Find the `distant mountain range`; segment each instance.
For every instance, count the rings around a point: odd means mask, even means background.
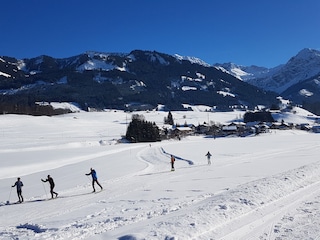
[[[320,107],[319,99],[320,90],[318,85],[320,70],[320,55],[318,50],[304,49],[285,64],[272,69],[254,66],[246,67],[230,63],[210,65],[195,57],[186,57],[150,51],[135,50],[127,54],[123,53],[111,53],[89,52],[63,59],[58,59],[48,56],[41,56],[29,59],[19,59],[4,56],[0,56],[0,112],[33,114],[40,115],[44,114],[48,115],[57,113],[44,108],[42,102],[73,102],[77,104],[83,109],[98,109],[111,108],[131,110],[148,109],[156,108],[159,104],[163,105],[169,110],[184,110],[183,104],[210,106],[216,110],[229,110],[235,108],[253,108],[258,105],[274,106],[278,103],[277,96],[281,96],[297,103],[312,107],[315,113]]]
[[[270,69],[256,66],[241,66],[233,63],[215,64],[215,66],[246,82],[258,87],[267,91],[272,91],[277,93],[283,97],[292,101],[295,103],[305,105],[306,108],[314,112],[320,113],[320,51],[307,48],[300,51],[297,55],[293,57],[285,64]]]

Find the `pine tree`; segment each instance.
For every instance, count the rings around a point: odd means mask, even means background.
[[[167,124],[174,125],[173,117],[171,111],[169,111],[167,118],[166,117],[164,122]]]

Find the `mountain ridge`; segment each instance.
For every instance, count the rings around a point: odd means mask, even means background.
[[[154,51],[133,50],[129,53],[111,53],[90,51],[74,56],[59,59],[44,55],[28,59],[16,59],[12,57],[0,57],[0,112],[16,112],[12,109],[31,107],[36,102],[44,101],[49,102],[74,102],[79,104],[83,109],[92,108],[102,109],[107,108],[134,109],[144,109],[153,108],[161,104],[172,110],[183,110],[183,104],[202,104],[214,107],[219,110],[227,110],[236,107],[252,109],[258,105],[264,105],[268,107],[277,104],[276,97],[280,95],[300,104],[307,101],[313,104],[318,95],[314,86],[317,82],[311,76],[308,81],[312,82],[313,89],[306,87],[311,85],[306,83],[303,89],[299,89],[299,84],[305,81],[304,77],[316,74],[320,57],[319,51],[311,49],[303,49],[286,63],[271,69],[257,66],[240,66],[233,63],[210,65],[198,58],[181,56],[177,54],[171,55]]]
[[[123,53],[118,54],[89,51],[85,53],[67,58],[59,59],[43,55],[35,58],[19,60],[14,58],[0,57],[0,72],[4,73],[0,77],[0,112],[25,112],[27,108],[37,108],[33,103],[38,102],[74,102],[79,104],[82,109],[94,108],[99,109],[109,108],[128,109],[153,109],[159,104],[165,105],[169,110],[184,110],[183,104],[201,104],[214,107],[219,110],[227,110],[235,107],[252,108],[259,104],[269,106],[277,102],[275,95],[244,82],[227,73],[207,64],[199,59],[190,57],[174,56],[154,51],[134,50],[127,54]]]
[[[271,68],[260,67],[252,65],[253,66],[246,66],[238,65],[234,63],[226,63],[222,64],[216,63],[215,66],[224,68],[227,71],[234,76],[240,79],[265,90],[273,91],[280,94],[286,90],[290,87],[311,77],[315,76],[320,73],[320,51],[314,49],[308,48],[304,48],[295,55],[288,60],[287,63]]]

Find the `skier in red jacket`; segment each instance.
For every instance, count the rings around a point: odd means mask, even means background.
[[[175,158],[172,154],[171,157],[171,171],[174,171],[175,170],[174,166]]]

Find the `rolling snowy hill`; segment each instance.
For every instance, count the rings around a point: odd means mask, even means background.
[[[0,153],[0,239],[118,239],[122,240],[145,239],[307,239],[316,239],[320,237],[318,229],[320,221],[320,178],[319,145],[320,135],[300,130],[276,130],[253,137],[240,138],[234,137],[214,139],[202,136],[192,136],[179,140],[171,140],[154,143],[140,143],[136,144],[118,143],[118,139],[125,133],[127,124],[133,113],[112,110],[103,112],[82,112],[51,117],[35,116],[0,115],[1,136]],[[172,112],[175,121],[197,124],[207,121],[230,123],[244,114],[238,111],[221,113],[203,112],[201,106],[195,111]],[[295,113],[274,114],[274,118],[288,122],[307,123],[314,124],[314,118],[310,118],[311,113],[298,109]],[[97,170],[99,180],[105,189],[101,192],[92,193],[91,180],[86,174],[92,166]],[[154,121],[157,125],[162,126],[166,112],[151,111],[143,113],[147,121]],[[15,189],[11,188],[18,176],[24,183],[23,189],[24,203],[7,205],[18,201]],[[49,173],[57,183],[55,189],[59,194],[58,199],[50,200],[49,184],[41,182]],[[176,155],[175,172],[170,172],[170,154]],[[213,154],[212,165],[208,166],[205,155],[208,150]]]

